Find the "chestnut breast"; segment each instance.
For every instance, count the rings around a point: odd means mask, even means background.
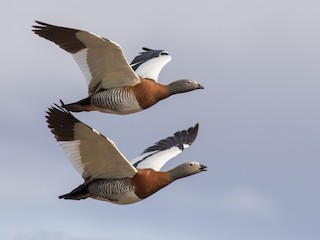
[[[140,83],[132,87],[132,89],[141,108],[145,109],[153,105],[159,101],[169,96],[168,88],[164,85],[160,84],[153,80],[149,79],[144,79],[142,78]]]
[[[138,169],[138,173],[132,178],[132,183],[135,189],[135,194],[141,199],[147,198],[149,196],[171,183],[171,182],[166,172],[159,172],[155,171],[152,169]]]

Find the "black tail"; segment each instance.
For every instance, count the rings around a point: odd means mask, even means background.
[[[82,184],[71,192],[70,193],[59,196],[59,199],[64,199],[79,200],[88,198],[90,195],[90,194],[86,185]]]
[[[65,103],[61,100],[60,99],[61,107],[62,107],[69,111],[74,112],[90,111],[89,110],[89,108],[91,104],[90,101],[90,97],[87,97],[87,98],[80,100],[80,101],[68,104],[63,104]]]

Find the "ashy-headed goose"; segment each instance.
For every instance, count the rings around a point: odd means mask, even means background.
[[[74,103],[66,104],[61,101],[62,106],[68,110],[73,112],[90,111],[97,111],[116,114],[128,114],[141,111],[174,94],[182,93],[205,88],[191,79],[183,79],[175,81],[167,85],[164,85],[157,82],[158,76],[162,68],[171,60],[171,56],[165,50],[154,50],[147,48],[143,48],[143,52],[133,60],[130,67],[123,53],[120,46],[116,43],[90,32],[76,29],[61,27],[52,25],[38,21],[35,22],[39,25],[33,26],[33,31],[38,35],[55,43],[63,49],[72,54],[72,55],[82,71],[87,81],[88,87],[88,97]]]
[[[146,149],[141,155],[130,162],[124,157],[113,142],[92,128],[78,120],[70,113],[66,110],[59,107],[50,107],[46,115],[48,125],[59,144],[65,151],[73,165],[83,178],[85,182],[69,193],[61,196],[58,198],[77,200],[91,198],[105,201],[117,204],[129,204],[134,203],[146,198],[178,179],[202,172],[207,170],[207,167],[197,162],[190,162],[184,163],[166,172],[159,171],[164,164],[174,156],[182,152],[182,150],[191,145],[197,136],[198,128],[198,124],[188,129],[176,133],[172,136],[158,142],[154,145]]]

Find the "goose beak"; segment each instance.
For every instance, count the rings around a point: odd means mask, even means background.
[[[198,83],[197,89],[204,89],[204,85],[203,87],[202,85]]]
[[[207,166],[200,164],[200,169],[198,170],[203,171],[207,171]]]

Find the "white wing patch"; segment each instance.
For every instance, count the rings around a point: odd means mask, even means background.
[[[159,74],[163,67],[172,59],[170,55],[163,55],[156,58],[151,59],[140,65],[135,71],[135,72],[139,77],[152,79],[156,81],[157,81]]]
[[[73,141],[58,141],[58,143],[64,150],[70,161],[74,167],[79,173],[82,177],[84,171],[84,167],[82,162],[81,159],[79,145],[80,147],[80,140],[75,140]]]
[[[130,161],[130,162],[133,166],[135,163],[138,163],[136,167],[139,168],[145,169],[146,168],[150,168],[156,171],[159,171],[165,164],[167,162],[172,158],[176,156],[182,152],[182,150],[176,146],[162,151],[155,151],[144,153]],[[185,144],[183,145],[190,146],[186,144]]]
[[[184,149],[188,148],[189,147],[191,146],[188,144],[183,144]]]
[[[88,48],[85,48],[72,55],[74,59],[77,63],[79,67],[86,79],[87,83],[88,87],[92,78],[92,76],[87,60]]]

